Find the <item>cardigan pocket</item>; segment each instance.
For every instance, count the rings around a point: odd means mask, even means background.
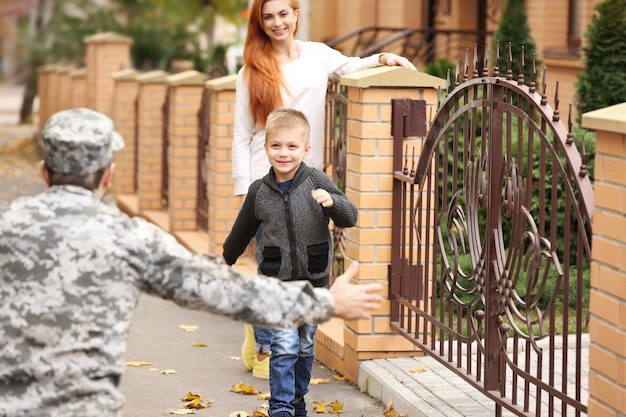
[[[317,274],[325,272],[328,265],[329,247],[329,242],[325,242],[321,243],[307,246],[308,258],[308,270],[310,274]]]
[[[264,247],[262,253],[263,259],[259,266],[261,273],[268,276],[278,276],[280,270],[281,264],[281,255],[279,247]]]

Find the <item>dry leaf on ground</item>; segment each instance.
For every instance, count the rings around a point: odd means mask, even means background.
[[[161,374],[168,375],[172,374],[176,374],[178,372],[172,369],[165,369],[158,372]]]
[[[193,346],[198,347],[208,347],[208,345],[202,342],[198,342],[196,341],[192,343]]]
[[[126,362],[126,366],[135,367],[140,367],[147,366],[151,365],[151,362],[141,361],[128,361],[130,362]]]
[[[185,332],[194,332],[200,328],[196,325],[179,325],[179,329],[180,328]]]
[[[384,412],[383,417],[408,417],[404,414],[401,414],[395,411],[392,401],[389,401],[387,408]]]
[[[342,403],[337,400],[334,401],[327,405],[332,408],[333,413],[337,415],[343,413],[343,409],[344,407],[343,403]]]
[[[195,414],[195,410],[193,409],[169,409],[165,411],[167,411],[171,414],[178,415],[186,415]]]
[[[412,369],[408,372],[413,373],[421,373],[425,371],[426,370],[422,367],[417,367]]]
[[[252,386],[245,385],[245,384],[241,382],[238,384],[234,385],[231,387],[231,391],[236,393],[240,393],[244,395],[256,395],[260,393],[256,388],[257,387],[250,385]]]
[[[316,402],[318,401],[313,401],[313,405],[314,405],[313,409],[315,413],[331,413],[327,410],[327,406],[325,402],[324,401]]]
[[[310,381],[310,385],[324,384],[328,384],[330,382],[329,379],[321,378],[312,378]]]
[[[339,381],[344,381],[345,379],[345,377],[338,375],[334,374],[336,375],[333,375],[333,379]]]

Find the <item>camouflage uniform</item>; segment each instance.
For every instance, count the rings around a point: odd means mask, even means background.
[[[18,199],[5,211],[0,211],[0,417],[102,417],[117,416],[124,402],[118,386],[123,367],[123,356],[132,313],[142,292],[170,299],[183,306],[202,309],[256,324],[286,327],[327,320],[333,315],[333,299],[325,289],[313,289],[306,281],[287,285],[276,279],[252,279],[235,271],[218,260],[189,252],[170,235],[141,218],[130,218],[115,207],[103,203],[90,191],[78,186],[60,184],[37,196]],[[60,146],[67,158],[59,158],[50,145],[54,141],[46,124],[43,134],[47,165],[58,169],[65,165],[70,173],[75,171],[65,162],[75,156],[78,163],[88,153],[96,159],[105,153],[93,152],[92,146]],[[103,130],[107,148],[112,146],[111,126]],[[91,164],[90,172],[109,162],[111,157],[105,156],[100,163]],[[80,136],[98,136],[84,130]],[[270,295],[275,302],[264,302]]]

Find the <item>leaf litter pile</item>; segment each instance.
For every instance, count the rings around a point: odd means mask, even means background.
[[[188,415],[195,414],[199,410],[211,407],[215,402],[212,400],[205,400],[198,394],[188,392],[180,399],[182,402],[182,408],[173,408],[165,410],[170,414],[175,415]],[[317,414],[329,414],[337,417],[341,417],[344,410],[344,404],[337,400],[327,403],[324,401],[313,401],[313,411]],[[263,401],[268,401],[270,397],[270,393],[263,393],[257,389],[254,385],[247,385],[240,382],[231,386],[230,391],[240,395],[256,395],[258,400]],[[261,403],[251,414],[245,411],[234,411],[227,417],[270,417],[266,411],[269,407],[267,403]],[[396,412],[391,400],[381,417],[407,417],[406,415]],[[128,361],[125,366],[132,367],[147,367],[152,365],[152,362],[142,361]],[[177,370],[167,369],[150,368],[149,371],[167,375],[176,374]],[[323,378],[312,378],[309,385],[325,384],[329,384],[331,380]],[[185,332],[190,333],[198,330],[198,326],[192,325],[179,325],[179,328]],[[193,342],[192,346],[199,347],[207,347],[209,346],[201,342]],[[333,375],[333,380],[338,381],[345,381],[344,377],[337,375]],[[410,372],[422,372],[422,369],[415,369]],[[237,357],[231,357],[232,360],[241,360]]]

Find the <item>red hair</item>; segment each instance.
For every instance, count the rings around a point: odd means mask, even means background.
[[[243,59],[245,68],[244,75],[248,86],[250,98],[250,106],[253,117],[260,126],[264,127],[269,113],[283,105],[281,93],[281,87],[285,87],[279,62],[274,56],[270,39],[264,31],[262,11],[263,5],[270,0],[254,0],[250,10],[246,37],[244,45]],[[294,10],[299,9],[299,0],[286,0]],[[294,35],[297,31],[297,26]]]

